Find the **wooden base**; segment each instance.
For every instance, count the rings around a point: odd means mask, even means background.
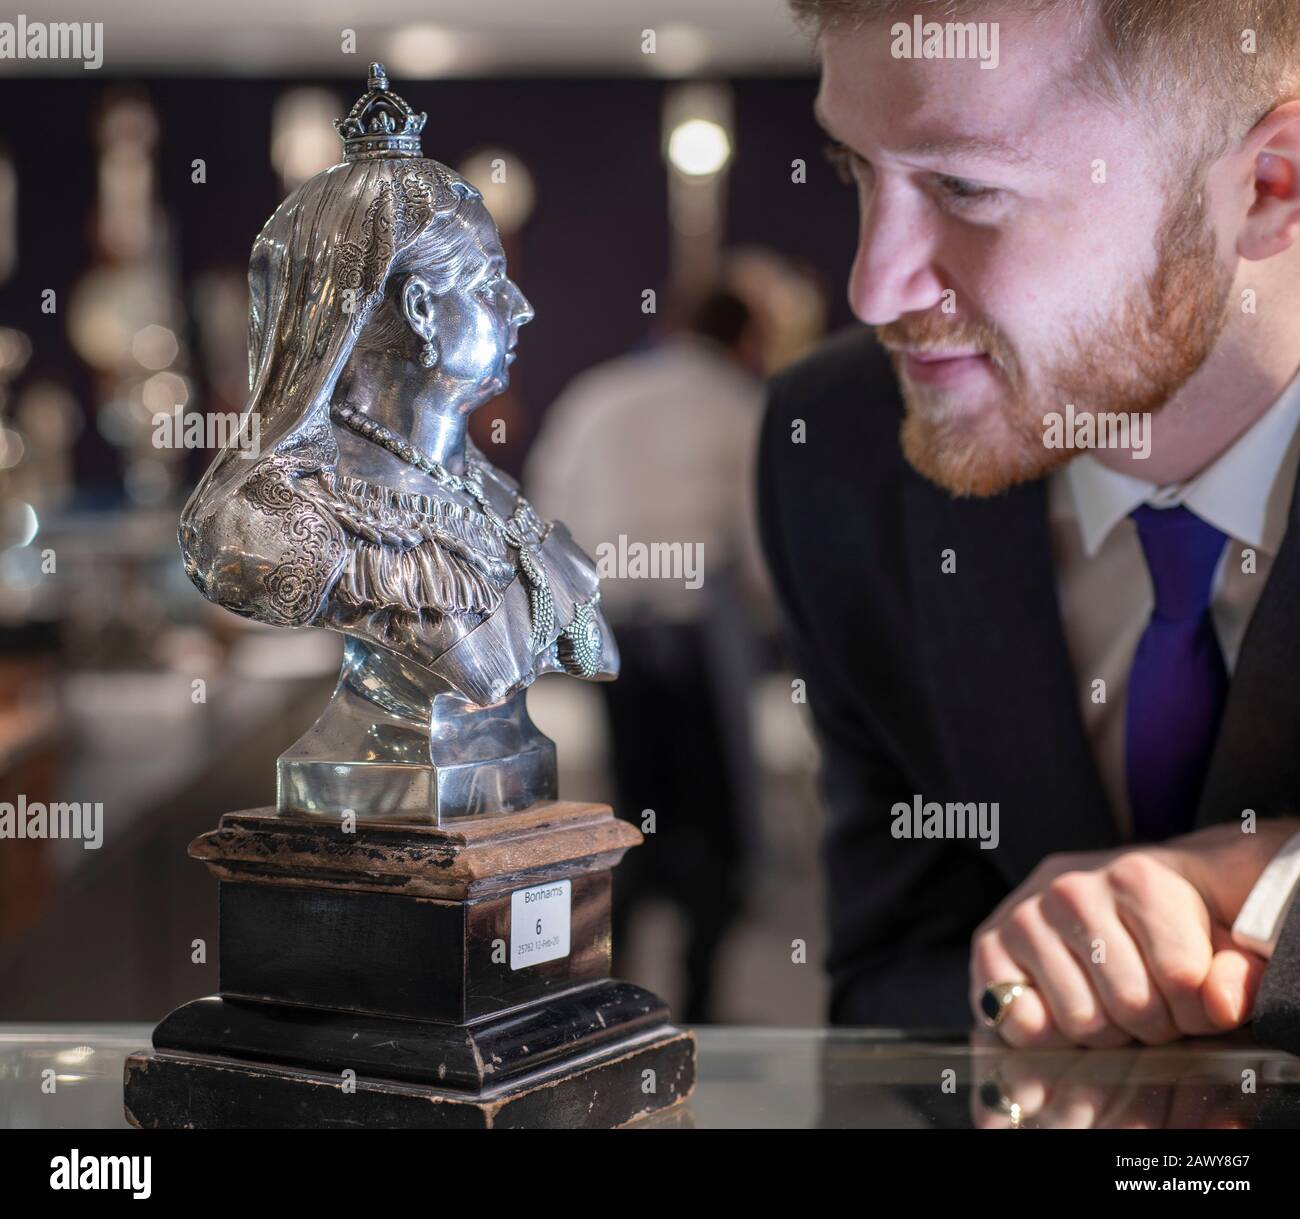
[[[262,812],[231,814],[189,848],[219,877],[221,894],[220,993],[172,1011],[154,1030],[153,1048],[128,1057],[125,1079],[126,1120],[141,1128],[261,1128],[390,1126],[414,1128],[611,1127],[671,1108],[688,1097],[694,1085],[695,1037],[673,1025],[666,1004],[641,987],[608,978],[610,869],[641,836],[602,805],[551,804],[447,827],[369,826],[347,834],[328,820],[288,818]],[[504,951],[514,943],[512,893],[567,883],[571,904],[566,955],[530,965]]]

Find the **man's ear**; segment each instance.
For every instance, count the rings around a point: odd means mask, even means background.
[[[400,293],[400,305],[403,317],[420,340],[427,344],[436,338],[437,330],[435,304],[437,299],[428,280],[418,272],[407,276]]]
[[[1300,237],[1300,102],[1290,102],[1278,107],[1260,123],[1252,135],[1255,148],[1252,168],[1254,197],[1238,239],[1238,252],[1241,257],[1252,260],[1263,260],[1290,249]]]

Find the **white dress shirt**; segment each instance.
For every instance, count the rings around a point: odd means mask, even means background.
[[[1182,504],[1230,538],[1213,577],[1211,614],[1229,675],[1233,673],[1241,644],[1284,535],[1300,457],[1300,372],[1272,405],[1231,447],[1189,481],[1164,487],[1106,468],[1086,453],[1049,477],[1049,515],[1063,628],[1078,684],[1082,717],[1123,841],[1132,839],[1125,764],[1125,711],[1128,674],[1154,604],[1151,580],[1136,529],[1128,514],[1146,502],[1158,508]],[[1236,942],[1268,956],[1300,879],[1300,838],[1298,834],[1276,857],[1249,897],[1233,930]],[[1104,682],[1104,701],[1098,701],[1098,681]]]

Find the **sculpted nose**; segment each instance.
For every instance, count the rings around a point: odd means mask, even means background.
[[[515,302],[512,314],[512,320],[517,328],[534,319],[535,314],[531,304],[516,285],[511,284],[514,290]]]

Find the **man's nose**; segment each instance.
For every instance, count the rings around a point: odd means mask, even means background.
[[[934,234],[921,209],[911,201],[896,196],[886,197],[880,189],[870,201],[863,201],[858,244],[848,283],[848,299],[854,315],[868,325],[883,325],[896,321],[901,315],[927,311],[942,301],[944,288],[933,262]]]

